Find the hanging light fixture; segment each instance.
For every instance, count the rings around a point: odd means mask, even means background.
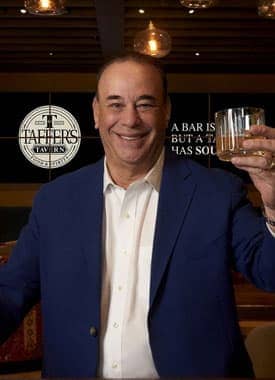
[[[160,58],[168,55],[171,50],[171,39],[168,33],[165,31],[155,28],[154,24],[150,21],[148,28],[142,31],[137,33],[134,39],[134,50],[138,52],[146,55],[150,55],[157,58]]]
[[[199,8],[203,9],[211,7],[215,5],[217,1],[215,0],[180,0],[181,5],[182,5],[189,8],[199,9]]]
[[[258,5],[258,12],[259,16],[266,17],[266,18],[275,19],[275,0],[259,0]]]
[[[59,15],[66,13],[65,4],[65,0],[25,0],[25,7],[27,11],[31,14],[38,15],[52,16]]]

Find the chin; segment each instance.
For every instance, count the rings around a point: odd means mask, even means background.
[[[143,150],[142,152],[138,150],[131,151],[122,151],[121,149],[118,155],[118,156],[122,161],[129,162],[137,162],[144,159],[146,156],[146,154]]]
[[[137,157],[131,158],[125,158],[125,157],[121,159],[121,162],[125,163],[127,165],[137,165],[142,163],[143,161],[142,159],[138,157],[136,158]]]
[[[135,166],[144,167],[151,166],[152,157],[147,155],[141,154],[139,155],[134,155],[121,157],[121,162],[125,162],[123,163],[129,166]]]

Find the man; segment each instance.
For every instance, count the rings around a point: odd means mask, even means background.
[[[97,91],[93,104],[95,125],[99,130],[105,152],[105,160],[58,179],[43,187],[37,195],[28,225],[24,228],[9,262],[0,271],[0,317],[1,335],[3,339],[22,319],[27,310],[41,298],[44,342],[43,377],[160,377],[177,376],[250,377],[253,371],[243,344],[237,320],[231,277],[232,265],[260,288],[275,291],[275,174],[272,161],[275,150],[275,130],[264,126],[254,127],[253,134],[267,137],[244,142],[246,149],[254,148],[266,151],[265,157],[241,157],[234,159],[234,164],[248,171],[256,187],[261,192],[266,218],[258,217],[248,203],[240,181],[230,174],[215,170],[208,170],[191,161],[172,159],[164,150],[165,131],[170,115],[170,104],[167,96],[165,76],[156,62],[148,57],[132,54],[112,60],[100,72]]]

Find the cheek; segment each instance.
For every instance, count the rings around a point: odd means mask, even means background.
[[[160,134],[161,136],[166,133],[166,131],[168,123],[166,117],[166,115],[160,115],[155,121],[155,127],[156,133]]]
[[[112,131],[113,127],[115,127],[117,123],[117,118],[114,117],[109,115],[103,115],[99,121],[99,133],[102,140],[103,141],[106,143],[112,138]]]
[[[111,114],[102,114],[99,119],[99,125],[102,126],[100,127],[106,131],[112,127],[113,125],[117,123],[118,116]]]

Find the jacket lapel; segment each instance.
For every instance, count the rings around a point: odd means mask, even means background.
[[[103,159],[90,167],[91,170],[86,172],[86,176],[82,186],[79,190],[79,193],[75,195],[78,200],[76,204],[77,210],[74,215],[76,219],[75,222],[77,226],[78,234],[79,244],[84,254],[88,271],[91,279],[93,279],[93,285],[101,286],[101,269],[102,235],[103,196]]]
[[[152,306],[159,286],[175,244],[178,235],[183,224],[191,202],[196,186],[192,179],[191,172],[185,160],[171,159],[168,157],[165,161],[161,186],[160,192],[156,227],[152,258],[151,275],[150,302],[150,307]]]

